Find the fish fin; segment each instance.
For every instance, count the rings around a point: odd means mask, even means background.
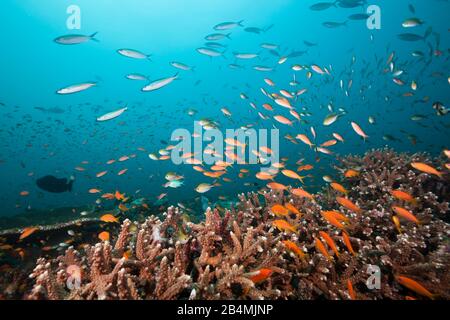
[[[91,36],[90,34],[90,39],[96,42],[101,42],[99,40],[94,37],[99,33],[97,32],[93,33]]]
[[[73,184],[73,183],[75,180],[74,179],[70,179],[69,183],[68,184],[68,191],[71,192],[72,192]]]
[[[274,26],[274,24],[269,25],[268,27],[264,28],[264,30],[262,31],[266,32],[273,28]]]

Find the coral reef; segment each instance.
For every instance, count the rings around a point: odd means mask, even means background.
[[[40,257],[29,279],[33,283],[24,297],[28,299],[345,299],[450,299],[450,227],[447,223],[449,208],[449,178],[447,174],[440,178],[414,170],[408,165],[413,161],[434,162],[423,154],[403,155],[387,149],[370,151],[363,156],[351,156],[341,159],[337,169],[343,172],[351,168],[359,174],[341,181],[348,191],[344,196],[358,208],[351,210],[336,200],[344,194],[327,187],[313,197],[301,196],[290,188],[286,190],[264,189],[256,193],[241,194],[237,206],[221,215],[217,209],[207,209],[203,222],[193,223],[187,220],[181,208],[169,207],[163,217],[150,216],[142,223],[124,220],[119,231],[112,234],[110,241],[68,249],[57,258]],[[401,206],[411,211],[420,223],[401,218],[395,224],[393,206]],[[371,265],[379,268],[380,288],[367,287]],[[408,277],[428,290],[432,296],[400,283],[398,276]],[[417,201],[402,201],[392,195],[393,189],[401,189],[413,195]],[[324,212],[338,212],[339,220],[327,219]],[[277,212],[273,209],[277,204],[291,209],[286,213]]]

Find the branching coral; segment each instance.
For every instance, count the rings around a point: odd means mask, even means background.
[[[70,248],[58,259],[40,258],[31,276],[35,284],[28,295],[29,299],[403,299],[407,296],[418,298],[424,297],[400,284],[396,277],[402,275],[420,283],[437,297],[443,299],[450,299],[450,260],[449,243],[450,227],[443,219],[448,213],[449,195],[443,192],[449,188],[448,174],[441,179],[412,169],[408,164],[412,161],[433,162],[424,155],[398,154],[390,150],[374,150],[361,157],[352,156],[342,159],[338,169],[344,172],[349,169],[358,171],[359,175],[341,182],[349,192],[344,195],[327,187],[312,199],[296,195],[290,190],[262,190],[258,193],[241,194],[237,206],[221,215],[217,209],[207,209],[203,223],[186,222],[182,209],[169,207],[162,220],[153,216],[141,223],[125,220],[118,234],[112,236],[112,242],[103,242],[77,250]],[[405,207],[417,217],[419,224],[403,219],[396,225],[393,220],[395,213],[391,208],[395,205]],[[381,288],[377,289],[367,285],[371,266],[379,267]],[[411,203],[397,199],[390,192],[395,189],[400,189],[413,195],[418,200]],[[80,283],[70,289],[67,285],[72,275],[68,271],[70,265],[80,269]],[[351,210],[336,201],[336,196],[343,196],[358,206],[361,210]],[[342,225],[326,218],[322,212],[332,210],[340,214]],[[297,209],[281,215],[271,210],[275,204]]]

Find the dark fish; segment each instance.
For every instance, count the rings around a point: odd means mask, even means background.
[[[435,102],[434,104],[433,102],[433,108],[436,112],[438,116],[443,116],[447,114],[450,110],[446,108],[443,104],[444,103],[439,102]]]
[[[310,6],[310,10],[317,11],[321,11],[326,10],[333,6],[335,6],[335,3],[333,2],[320,2],[322,3],[317,3]]]
[[[61,114],[65,112],[63,109],[57,107],[51,108],[45,108],[39,107],[35,107],[36,110],[38,110],[48,113]]]
[[[37,179],[36,183],[39,188],[45,191],[52,193],[58,193],[71,192],[74,180],[73,176],[69,179],[64,178],[60,179],[50,175]]]
[[[310,47],[317,46],[317,44],[316,43],[312,43],[308,41],[304,40],[306,41],[303,41],[306,46]]]
[[[322,23],[322,25],[328,28],[337,28],[342,26],[346,26],[347,25],[347,21],[341,23],[339,22],[326,22]]]
[[[359,6],[364,6],[366,0],[339,0],[338,2],[338,6],[342,8],[355,8]]]
[[[250,33],[252,33],[259,34],[264,33],[270,30],[274,25],[273,24],[263,29],[256,27],[248,27],[243,30]]]
[[[308,52],[306,51],[294,51],[287,56],[290,58],[292,58],[301,56],[305,54],[306,53]]]
[[[416,34],[410,33],[402,33],[404,34],[399,34],[398,37],[400,40],[412,42],[417,41],[424,40],[424,37]]]
[[[353,14],[348,17],[349,20],[367,20],[370,16],[368,14],[364,13],[356,13],[358,14]]]
[[[400,40],[413,42],[416,41],[425,40],[430,36],[432,32],[432,28],[430,26],[426,31],[424,35],[425,36],[421,36],[416,34],[411,33],[407,33],[399,34],[398,37]]]

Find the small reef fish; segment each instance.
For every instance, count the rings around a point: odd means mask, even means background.
[[[152,82],[148,85],[143,88],[142,89],[143,92],[149,92],[157,90],[162,88],[168,85],[179,78],[178,73],[174,75],[174,76],[157,80],[156,80]]]
[[[94,41],[98,42],[98,41],[95,37],[97,34],[97,32],[89,36],[83,35],[79,35],[75,34],[71,35],[66,35],[55,38],[54,41],[55,42],[62,45],[75,45],[83,43],[90,41]]]
[[[95,82],[87,82],[85,83],[77,84],[66,87],[58,90],[57,93],[57,94],[64,95],[73,94],[81,92],[89,89],[97,85],[97,83]]]
[[[294,233],[298,232],[297,231],[296,227],[284,220],[274,220],[272,223],[274,227],[281,231],[289,231]]]
[[[426,297],[430,299],[434,299],[435,295],[433,294],[427,289],[422,285],[416,281],[403,275],[398,275],[396,276],[395,277],[396,281],[405,287],[414,292],[422,296]]]
[[[259,270],[245,274],[253,283],[258,284],[268,279],[273,273],[274,272],[270,269],[264,268]]]
[[[291,193],[299,197],[303,198],[307,198],[311,200],[314,200],[314,196],[303,189],[300,188],[296,188],[291,190]]]
[[[129,109],[126,107],[121,109],[120,109],[116,111],[108,113],[104,115],[97,118],[98,123],[99,122],[103,122],[111,120],[116,118],[120,116],[126,111]]]
[[[101,241],[105,241],[105,242],[110,240],[110,233],[106,231],[101,232],[98,236],[98,237]]]
[[[418,170],[425,173],[435,175],[439,177],[440,178],[442,178],[443,174],[444,173],[440,172],[431,166],[427,164],[419,162],[412,162],[411,165],[414,169]]]
[[[343,197],[336,197],[336,201],[341,205],[346,208],[356,213],[360,213],[362,210],[358,206],[348,199]]]
[[[335,190],[341,193],[347,194],[348,192],[348,190],[344,188],[341,184],[334,182],[333,182],[329,184],[331,185],[330,186]]]
[[[282,242],[288,250],[289,250],[296,254],[300,259],[305,260],[306,258],[306,254],[293,242],[289,240],[284,240]]]
[[[392,206],[392,210],[398,215],[403,218],[407,220],[415,223],[418,225],[420,225],[420,221],[408,210],[402,207],[396,206]]]
[[[143,60],[148,59],[146,60],[151,60],[151,55],[142,53],[142,52],[136,50],[130,49],[120,49],[116,52],[123,56],[134,59],[139,59]]]
[[[274,215],[279,216],[285,216],[289,214],[289,210],[283,206],[279,204],[275,204],[277,205],[272,206],[270,210]]]
[[[19,240],[22,240],[28,237],[32,234],[39,230],[39,228],[35,227],[28,227],[24,229],[23,229],[19,238]]]
[[[315,240],[315,246],[317,251],[321,253],[324,257],[331,261],[332,259],[332,258],[329,253],[325,246],[320,239],[316,238],[314,238]]]
[[[103,215],[100,219],[101,221],[109,223],[117,223],[119,222],[118,218],[117,218],[111,214],[107,214]]]
[[[397,199],[400,200],[411,203],[414,205],[418,204],[417,203],[417,200],[410,194],[404,191],[400,190],[391,190],[391,195]]]
[[[346,245],[347,249],[352,255],[356,256],[356,253],[353,248],[348,234],[344,231],[342,231],[342,235],[344,244]]]

